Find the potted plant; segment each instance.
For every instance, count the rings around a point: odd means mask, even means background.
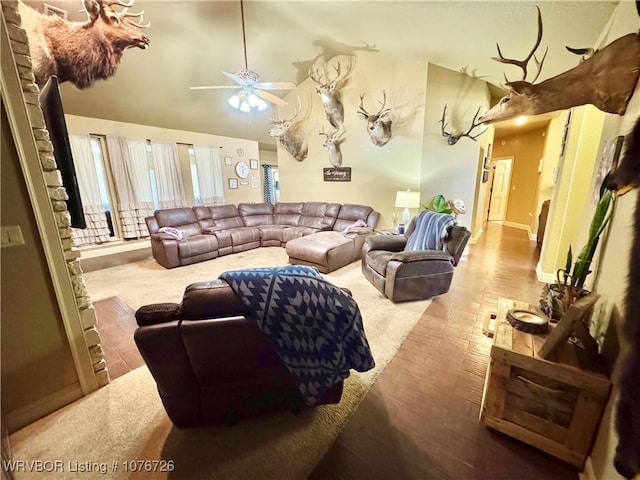
[[[579,298],[589,293],[584,287],[585,281],[591,271],[590,267],[600,238],[612,215],[615,198],[613,192],[601,188],[600,197],[592,218],[587,241],[574,262],[571,246],[568,252],[565,267],[557,271],[556,276],[557,283],[545,285],[540,303],[541,310],[553,320],[559,320],[567,309]]]
[[[432,200],[427,204],[422,207],[429,210],[438,213],[450,214],[453,213],[453,210],[448,202],[443,195],[439,194],[439,195],[434,196]]]

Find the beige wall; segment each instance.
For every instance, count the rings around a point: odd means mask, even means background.
[[[2,366],[1,393],[2,413],[10,430],[24,426],[39,417],[42,413],[36,405],[44,399],[51,404],[58,400],[58,407],[82,395],[77,375],[34,216],[3,103],[1,129],[1,174],[2,178],[1,201],[2,226],[19,226],[25,241],[25,245],[2,248],[1,277],[2,292],[1,313],[1,362]]]
[[[237,178],[235,171],[235,164],[242,159],[249,163],[249,159],[259,159],[258,143],[254,141],[214,135],[126,123],[72,115],[65,115],[68,129],[70,134],[92,134],[121,136],[129,138],[139,138],[162,141],[175,142],[179,144],[221,147],[222,157],[228,156],[232,158],[232,166],[223,165],[223,171],[226,202],[235,204],[243,202],[263,202],[261,175],[260,167],[256,170],[252,170],[246,180],[249,184],[245,185],[240,184],[238,189],[229,189],[228,178]],[[191,178],[189,172],[189,160],[186,146],[180,146],[179,151],[185,188],[191,187]],[[258,180],[256,188],[251,187],[250,178],[255,176]],[[189,200],[193,201],[192,188],[191,193],[187,193]],[[239,149],[243,149],[243,155],[239,154]]]
[[[495,138],[492,158],[513,157],[511,176],[511,185],[505,222],[517,225],[526,226],[530,234],[535,231],[538,213],[536,210],[537,204],[538,188],[541,174],[538,170],[543,154],[546,138],[546,128],[542,128],[515,135]]]
[[[346,141],[342,145],[343,167],[352,167],[352,182],[323,182],[323,168],[330,167],[327,151],[322,147],[323,138],[317,134],[323,126],[326,133],[331,130],[315,90],[315,84],[308,78],[286,97],[289,104],[288,110],[279,110],[279,118],[290,117],[300,98],[299,117],[303,119],[309,150],[307,159],[299,163],[278,144],[278,165],[280,173],[281,201],[329,201],[370,205],[382,214],[380,228],[390,228],[392,224],[392,214],[401,210],[394,208],[396,191],[408,189],[419,190],[427,66],[425,62],[375,62],[369,59],[340,56],[332,60],[333,65],[340,61],[343,69],[351,62],[351,75],[342,93],[345,113],[344,125]],[[384,88],[387,95],[387,107],[392,109],[392,139],[383,147],[374,146],[367,133],[365,121],[356,116],[361,94],[365,92],[365,108],[370,112],[375,110]]]
[[[460,216],[457,222],[469,228],[475,223],[476,203],[483,200],[483,196],[476,198],[481,193],[476,184],[480,181],[480,145],[486,146],[490,142],[491,129],[474,141],[470,138],[463,137],[454,145],[448,145],[447,140],[442,135],[440,122],[445,104],[447,107],[446,120],[448,132],[462,132],[468,129],[475,113],[480,107],[480,113],[485,112],[489,106],[490,96],[485,82],[457,72],[429,63],[428,77],[426,87],[426,106],[421,167],[421,190],[423,202],[427,202],[440,193],[448,199],[461,198],[464,202],[468,213]],[[483,129],[478,127],[472,134],[479,134]]]
[[[543,154],[543,161],[538,184],[538,197],[535,211],[540,212],[543,201],[552,199],[553,190],[555,185],[555,176],[561,151],[561,147],[562,137],[564,133],[564,127],[567,117],[567,111],[563,111],[549,121],[546,131],[546,139]]]
[[[449,198],[463,198],[470,214],[459,217],[460,224],[470,226],[474,211],[480,143],[464,137],[456,146],[449,146],[441,134],[439,122],[445,102],[448,106],[448,126],[456,131],[466,129],[479,105],[486,111],[489,97],[485,82],[424,62],[385,61],[339,56],[332,60],[333,64],[351,65],[351,74],[342,94],[345,111],[344,125],[346,140],[342,145],[343,167],[352,167],[352,182],[323,182],[323,168],[331,166],[318,132],[322,127],[326,132],[331,130],[312,81],[306,80],[293,92],[286,97],[290,107],[279,112],[280,119],[291,117],[297,105],[309,147],[307,160],[298,162],[279,145],[278,150],[282,201],[314,200],[366,204],[382,213],[380,228],[393,227],[392,215],[402,213],[394,205],[397,190],[420,190],[423,204],[439,193]],[[374,146],[366,132],[365,122],[356,116],[361,94],[365,93],[365,109],[373,112],[385,89],[387,94],[386,106],[392,110],[392,139],[383,147]]]
[[[592,185],[593,172],[598,159],[605,114],[591,105],[572,108],[571,119],[566,144],[565,155],[560,159],[558,185],[553,193],[545,235],[545,240],[539,262],[538,274],[547,281],[553,281],[553,272],[565,265],[569,246],[575,253],[582,247],[580,237],[584,224],[588,225],[592,211],[588,208]]]

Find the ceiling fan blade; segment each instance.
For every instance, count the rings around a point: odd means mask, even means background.
[[[259,90],[255,90],[255,94],[263,99],[272,103],[276,105],[283,106],[289,105],[287,103],[287,102],[276,96],[272,94],[265,91]]]
[[[291,82],[259,82],[255,84],[255,88],[270,90],[288,90],[296,88],[295,84]]]
[[[241,86],[237,85],[215,85],[211,86],[196,86],[188,87],[192,90],[198,90],[217,89],[237,89],[242,88]]]
[[[241,85],[245,85],[247,82],[243,79],[234,73],[227,72],[225,71],[221,71],[224,75]]]

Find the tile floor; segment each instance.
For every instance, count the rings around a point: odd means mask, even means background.
[[[312,475],[312,480],[351,479],[476,479],[532,480],[578,479],[577,469],[535,449],[499,433],[490,431],[479,421],[480,403],[491,343],[491,339],[482,334],[483,320],[495,311],[498,297],[503,296],[537,304],[542,285],[534,276],[539,254],[534,243],[528,239],[525,231],[490,224],[476,245],[471,246],[467,260],[457,267],[451,291],[434,300],[348,422]]]

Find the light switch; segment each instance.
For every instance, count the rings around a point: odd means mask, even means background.
[[[7,247],[11,246],[24,245],[25,243],[20,226],[18,224],[13,226],[4,226],[0,227],[1,239],[1,247]]]

